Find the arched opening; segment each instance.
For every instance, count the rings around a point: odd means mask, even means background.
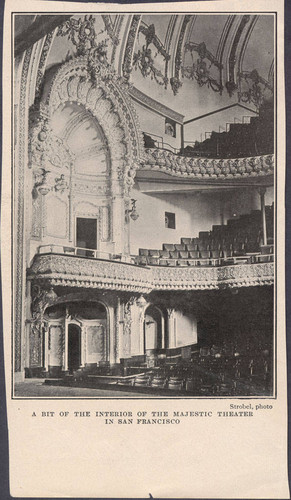
[[[81,329],[78,325],[74,324],[69,324],[68,327],[68,368],[69,372],[72,372],[80,367],[81,363]]]
[[[163,317],[161,311],[156,307],[151,305],[145,310],[144,329],[144,351],[146,355],[157,353],[159,349],[163,348],[163,336],[164,324]]]
[[[56,374],[60,376],[62,372],[69,372],[71,373],[81,367],[90,366],[96,366],[109,361],[109,320],[107,308],[104,304],[97,301],[87,300],[77,300],[71,299],[68,302],[48,307],[45,312],[46,327],[46,331],[44,339],[44,358],[45,366],[50,374]]]

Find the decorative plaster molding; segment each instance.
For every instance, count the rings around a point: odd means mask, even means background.
[[[146,149],[146,154],[144,162],[141,166],[141,170],[157,170],[176,177],[203,179],[234,179],[266,176],[274,174],[274,155],[268,155],[244,158],[228,159],[215,159],[191,157],[187,157],[180,155],[176,155],[168,150],[156,149]]]
[[[133,15],[131,23],[128,34],[127,40],[122,67],[123,74],[124,78],[129,79],[132,71],[132,67],[133,51],[136,38],[141,17],[141,15]]]
[[[274,281],[274,263],[242,264],[220,267],[182,268],[171,268],[155,266],[149,267],[141,267],[128,264],[102,260],[97,260],[51,254],[45,254],[36,256],[27,276],[35,282],[45,283],[49,286],[55,285],[62,286],[119,290],[144,294],[157,290],[212,290],[216,289],[265,285],[271,285]]]
[[[129,95],[136,101],[144,105],[153,111],[158,113],[165,117],[167,117],[180,124],[182,124],[184,119],[184,115],[178,113],[159,102],[155,100],[138,89],[133,86],[129,90]]]
[[[22,368],[22,334],[23,328],[22,324],[23,298],[23,291],[24,287],[23,278],[24,259],[23,246],[24,210],[24,187],[25,169],[27,162],[27,86],[29,75],[29,70],[32,53],[32,47],[26,51],[24,58],[21,75],[19,103],[18,146],[15,169],[17,177],[18,198],[15,212],[16,232],[15,280],[16,284],[14,310],[14,341],[15,349],[14,351],[15,371],[20,372]]]
[[[124,189],[124,193],[128,197],[130,188],[133,184],[136,168],[143,159],[144,151],[143,139],[139,124],[137,115],[128,94],[129,85],[123,78],[115,74],[112,68],[107,64],[101,64],[97,59],[94,63],[95,78],[93,82],[92,76],[88,68],[88,56],[80,56],[69,61],[57,69],[50,86],[49,92],[42,103],[42,109],[46,108],[47,116],[45,124],[46,128],[39,137],[36,130],[33,134],[39,140],[43,138],[50,126],[50,120],[55,110],[65,101],[81,104],[94,116],[104,132],[107,141],[111,159],[111,178],[118,178]]]
[[[206,85],[212,89],[213,91],[222,93],[223,87],[221,83],[221,74],[223,67],[222,65],[210,51],[206,47],[205,43],[203,42],[199,44],[192,42],[185,43],[184,52],[190,52],[192,59],[192,65],[185,66],[181,66],[182,76],[197,81],[200,87]],[[214,65],[219,70],[218,75],[219,75],[220,83],[211,73]],[[193,52],[198,52],[198,59],[194,62]]]
[[[40,60],[39,61],[36,81],[35,90],[35,97],[37,101],[40,98],[46,65],[47,58],[50,50],[55,33],[55,31],[53,31],[48,33],[45,39],[41,54]]]
[[[178,92],[179,88],[182,86],[182,82],[180,80],[180,72],[182,64],[182,51],[183,43],[187,26],[191,19],[191,15],[185,15],[183,21],[178,41],[177,46],[175,60],[175,66],[174,75],[171,79],[170,77],[170,83],[174,94],[175,96]]]

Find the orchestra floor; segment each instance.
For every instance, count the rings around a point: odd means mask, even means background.
[[[132,392],[128,392],[122,391],[122,393],[113,390],[76,387],[70,387],[47,385],[44,384],[44,379],[33,379],[25,379],[23,382],[15,384],[15,391],[14,396],[24,398],[76,398],[101,398],[105,397],[112,398],[118,398],[129,397],[140,398],[149,397],[149,395],[141,393],[137,394],[133,394]]]

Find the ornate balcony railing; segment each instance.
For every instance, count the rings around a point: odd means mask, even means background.
[[[177,177],[182,177],[188,179],[217,179],[221,180],[260,177],[274,174],[274,155],[265,155],[242,158],[224,159],[215,159],[205,158],[187,157],[180,155],[176,155],[169,151],[161,149],[154,149],[150,148],[145,150],[145,158],[140,170],[156,170]]]
[[[239,264],[219,267],[184,268],[153,266],[140,266],[124,262],[79,257],[56,253],[36,254],[28,273],[29,279],[52,285],[113,290],[119,290],[142,293],[149,293],[155,290],[205,290],[265,285],[271,285],[274,280],[274,266],[273,262],[246,264]]]

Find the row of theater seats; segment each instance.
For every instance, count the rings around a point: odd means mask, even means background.
[[[269,262],[273,262],[273,245],[262,245],[260,248],[261,252],[252,253],[248,254],[244,249],[244,245],[236,244],[220,249],[199,250],[200,246],[193,243],[189,245],[178,244],[178,245],[163,244],[163,250],[139,249],[139,256],[136,257],[135,262],[140,265],[180,266],[184,267],[191,266],[212,266],[242,263]],[[179,249],[183,246],[183,250]]]
[[[272,99],[270,102],[264,102],[260,109],[259,116],[251,117],[249,123],[229,123],[229,131],[219,132],[212,132],[210,137],[201,142],[196,141],[193,146],[188,146],[180,153],[187,156],[202,157],[204,156],[214,158],[231,158],[269,154],[274,153],[274,111]]]
[[[249,214],[245,214],[233,219],[228,220],[227,225],[214,225],[211,231],[203,231],[199,232],[199,237],[193,238],[181,238],[180,243],[176,244],[170,244],[164,243],[162,250],[139,248],[139,254],[134,261],[138,264],[143,265],[178,266],[198,266],[221,265],[233,263],[240,263],[266,262],[273,261],[273,237],[268,238],[268,245],[262,245],[261,214],[259,210],[254,210]],[[273,206],[266,207],[267,234],[273,235]]]
[[[154,369],[136,376],[129,384],[136,387],[147,387],[155,390],[164,389],[187,392],[197,395],[256,395],[271,393],[272,366],[271,353],[271,348],[263,348],[258,346],[248,349],[244,346],[242,350],[227,348],[203,348],[195,354],[192,360],[182,360],[178,363],[160,366]]]

